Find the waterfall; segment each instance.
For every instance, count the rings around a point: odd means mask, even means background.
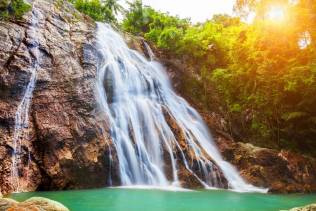
[[[118,158],[121,184],[125,186],[136,185],[145,185],[165,187],[170,186],[180,186],[179,175],[179,164],[183,165],[205,188],[221,187],[221,182],[215,170],[214,162],[220,168],[228,182],[229,188],[238,191],[266,191],[247,184],[240,176],[235,168],[229,163],[224,161],[217,149],[208,130],[199,114],[182,98],[173,91],[164,69],[158,62],[147,60],[137,52],[128,48],[121,35],[113,30],[109,25],[98,23],[97,28],[97,48],[102,58],[98,65],[98,71],[96,85],[96,98],[110,126],[110,133]],[[174,120],[182,132],[188,150],[183,150],[166,116]],[[172,178],[168,178],[166,171],[166,155],[170,159],[168,163],[172,172]],[[196,162],[195,168],[192,164],[193,157]]]
[[[155,56],[152,50],[146,41],[143,42],[146,52],[147,53],[150,60],[151,61],[153,61],[155,57]]]
[[[15,192],[22,192],[24,188],[20,181],[20,177],[23,166],[22,158],[23,154],[22,146],[24,141],[28,138],[29,118],[29,111],[32,100],[33,92],[35,88],[36,84],[37,70],[39,66],[39,45],[38,36],[37,32],[39,23],[38,16],[41,13],[33,7],[31,19],[31,23],[30,27],[27,32],[28,38],[31,43],[29,49],[32,59],[32,63],[29,71],[31,74],[29,82],[26,88],[22,99],[19,105],[15,114],[15,125],[13,141],[13,153],[12,158],[11,179],[11,183]],[[28,161],[27,168],[29,168],[30,161],[31,157],[28,151]]]

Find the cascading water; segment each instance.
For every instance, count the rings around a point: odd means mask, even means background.
[[[150,60],[151,61],[153,61],[155,57],[155,56],[152,50],[148,44],[148,43],[144,41],[143,43],[147,53]]]
[[[233,166],[222,159],[203,121],[197,112],[182,98],[176,95],[172,89],[163,67],[154,61],[148,61],[137,52],[128,48],[120,34],[114,31],[109,25],[98,23],[97,36],[97,47],[102,57],[101,61],[98,65],[98,75],[96,85],[96,97],[103,112],[110,126],[110,132],[119,162],[119,172],[122,185],[127,186],[133,185],[170,186],[180,186],[179,177],[179,163],[181,162],[187,170],[207,188],[216,187],[221,187],[217,174],[214,170],[214,163],[220,168],[228,182],[229,188],[239,191],[266,191],[245,183]],[[175,121],[183,133],[186,144],[189,148],[185,153],[166,119],[166,113]],[[172,179],[168,178],[165,169],[165,154],[168,155],[172,173]],[[198,169],[201,173],[197,174],[192,165],[192,157],[196,160]],[[194,155],[188,156],[188,150]],[[210,157],[215,163],[211,162]]]
[[[34,8],[33,7],[31,19],[31,23],[30,27],[27,32],[28,38],[31,44],[29,48],[32,57],[32,63],[29,71],[31,74],[29,82],[27,86],[23,97],[19,105],[15,115],[15,127],[13,141],[13,153],[12,158],[11,179],[11,183],[13,187],[14,191],[19,192],[23,191],[24,187],[20,183],[20,172],[23,167],[22,160],[23,152],[22,148],[24,140],[28,138],[29,118],[29,111],[32,100],[33,92],[35,88],[37,75],[36,73],[39,66],[39,44],[37,31],[39,22],[38,15],[39,17],[39,11]],[[28,154],[28,162],[27,167],[29,166],[30,160],[30,154]]]

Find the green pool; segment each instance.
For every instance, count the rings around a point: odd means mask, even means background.
[[[264,211],[272,211],[291,208],[316,202],[316,194],[304,195],[297,194],[289,195],[279,195],[248,193],[238,193],[220,190],[175,191],[168,191],[153,189],[117,189],[104,189],[88,190],[72,191],[50,192],[21,193],[10,196],[17,200],[21,201],[33,196],[43,196],[61,202],[73,211],[213,211]]]

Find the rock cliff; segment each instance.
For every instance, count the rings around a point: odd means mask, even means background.
[[[34,3],[33,15],[31,11],[20,21],[12,21],[0,22],[0,143],[0,187],[3,194],[12,191],[11,180],[11,164],[13,149],[12,143],[15,125],[15,113],[30,79],[30,71],[35,58],[32,51],[32,46],[38,44],[40,61],[38,62],[36,87],[33,94],[30,112],[30,125],[25,129],[22,144],[21,162],[28,166],[19,173],[23,190],[29,191],[39,189],[65,189],[99,187],[107,185],[107,180],[109,172],[109,159],[108,152],[110,145],[108,133],[103,130],[103,122],[95,119],[96,107],[94,97],[95,64],[91,46],[96,25],[93,21],[77,12],[71,5],[62,1],[49,1],[39,0]],[[31,34],[32,18],[38,20],[38,25],[35,29],[38,43],[32,43]]]

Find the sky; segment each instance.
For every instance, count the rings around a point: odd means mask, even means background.
[[[211,19],[214,14],[220,14],[218,13],[224,14],[222,13],[233,15],[233,7],[235,0],[143,0],[144,5],[153,7],[153,8],[162,12],[167,12],[173,15],[177,15],[182,18],[190,18],[193,23],[202,22],[208,19]],[[121,0],[122,5],[125,7],[128,5]],[[130,2],[133,0],[126,0]]]
[[[194,23],[198,22],[202,22],[206,20],[211,18],[214,14],[223,13],[229,14],[233,14],[233,7],[235,0],[143,0],[143,4],[150,6],[157,10],[164,12],[168,12],[172,15],[177,15],[183,18],[190,18]]]

